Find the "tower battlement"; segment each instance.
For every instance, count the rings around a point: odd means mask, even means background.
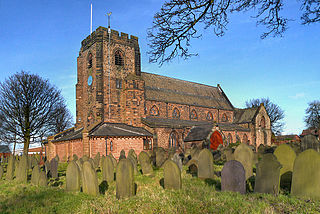
[[[81,51],[85,51],[87,49],[96,42],[100,42],[104,40],[108,41],[108,29],[100,26],[85,39],[81,42]],[[130,36],[126,33],[122,32],[121,31],[119,35],[119,31],[118,31],[111,29],[111,33],[110,38],[111,42],[113,42],[125,44],[131,46],[139,46],[138,41],[138,37],[131,35]]]

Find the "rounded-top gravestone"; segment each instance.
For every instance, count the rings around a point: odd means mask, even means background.
[[[48,185],[46,173],[43,171],[41,171],[39,177],[39,181],[38,185],[41,186],[47,186]]]
[[[297,196],[303,196],[310,197],[316,199],[320,199],[320,155],[314,149],[309,149],[299,154],[294,163],[292,179],[291,194]]]
[[[222,170],[221,175],[221,191],[227,191],[238,192],[242,194],[246,194],[246,185],[245,170],[241,163],[238,161],[234,160],[230,160],[225,163]]]
[[[12,180],[14,176],[15,164],[15,158],[12,154],[10,157],[9,155],[8,162],[6,175],[6,179],[8,180]]]
[[[134,177],[134,171],[133,166],[130,160],[127,159],[123,159],[119,161],[116,171],[116,197],[117,199],[130,197],[134,195],[135,194]]]
[[[120,152],[120,154],[119,161],[123,159],[126,159],[125,151],[122,149]]]
[[[304,151],[308,149],[314,149],[315,151],[319,152],[319,147],[320,145],[318,139],[313,135],[310,134],[305,136],[301,139],[301,150]]]
[[[141,166],[142,172],[145,175],[149,175],[153,173],[153,169],[151,163],[150,157],[149,156],[146,152],[142,151],[141,153],[140,151],[139,158],[139,162]]]
[[[4,172],[3,167],[4,166],[0,165],[0,180],[2,180],[3,172]]]
[[[40,171],[40,167],[37,165],[33,167],[31,178],[31,183],[34,185],[38,185],[39,183]]]
[[[112,160],[112,159],[108,154],[105,158],[103,155],[101,164],[102,172],[102,179],[108,182],[108,183],[114,181],[114,166]]]
[[[214,164],[212,153],[207,149],[202,149],[198,157],[198,177],[202,179],[211,179],[214,177],[214,173],[213,162]]]
[[[76,162],[74,161],[70,161],[68,165],[66,171],[66,190],[69,191],[76,191],[74,192],[80,191],[80,185],[81,187],[80,181],[81,179],[80,174],[80,170]]]
[[[242,143],[235,149],[234,154],[234,156],[235,160],[239,161],[243,166],[245,170],[246,178],[246,179],[250,178],[253,174],[252,169],[253,171],[253,164],[254,154],[250,147],[244,143]]]
[[[175,162],[171,160],[167,160],[164,164],[164,188],[167,189],[181,189],[182,185],[181,174],[180,168],[178,166]]]
[[[50,173],[53,179],[54,177],[55,179],[58,178],[58,163],[57,158],[53,158],[50,162]]]
[[[161,167],[167,159],[167,156],[165,150],[161,147],[157,147],[155,151],[156,159],[156,167]]]
[[[20,162],[19,160],[18,170],[16,174],[16,179],[18,182],[22,182],[26,183],[27,181],[28,164],[28,157],[25,155],[24,154],[21,158]]]
[[[280,170],[280,176],[288,172],[292,172],[295,159],[296,159],[296,155],[295,151],[288,145],[286,144],[282,144],[276,148],[274,152],[274,156],[275,155],[282,166],[282,167]]]
[[[137,155],[133,149],[130,149],[128,153],[128,156],[132,156],[136,159],[137,159]]]
[[[98,181],[96,172],[92,165],[89,161],[85,161],[83,164],[82,177],[82,184],[83,192],[90,195],[97,196],[99,193]]]

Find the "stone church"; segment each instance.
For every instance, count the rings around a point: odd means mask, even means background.
[[[164,148],[175,148],[182,151],[192,145],[205,146],[215,149],[221,144],[226,145],[230,143],[242,142],[256,146],[262,144],[271,145],[271,138],[270,119],[263,105],[255,108],[239,109],[234,107],[219,84],[216,87],[158,75],[141,71],[140,49],[137,37],[105,28],[100,27],[81,42],[81,47],[77,61],[76,110],[76,122],[75,127],[49,137],[46,146],[46,153],[49,159],[57,155],[62,159],[73,155],[94,157],[98,152],[103,155],[112,153],[117,159],[122,149],[127,153],[132,148],[138,153],[144,150],[150,150],[154,147],[160,146]]]

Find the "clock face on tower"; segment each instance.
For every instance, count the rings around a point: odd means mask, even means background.
[[[88,77],[88,86],[91,86],[93,81],[93,79],[91,75]]]

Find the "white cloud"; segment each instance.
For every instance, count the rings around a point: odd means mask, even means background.
[[[301,92],[303,93],[297,93],[293,96],[289,96],[289,98],[296,99],[304,98],[305,97],[305,93]]]

